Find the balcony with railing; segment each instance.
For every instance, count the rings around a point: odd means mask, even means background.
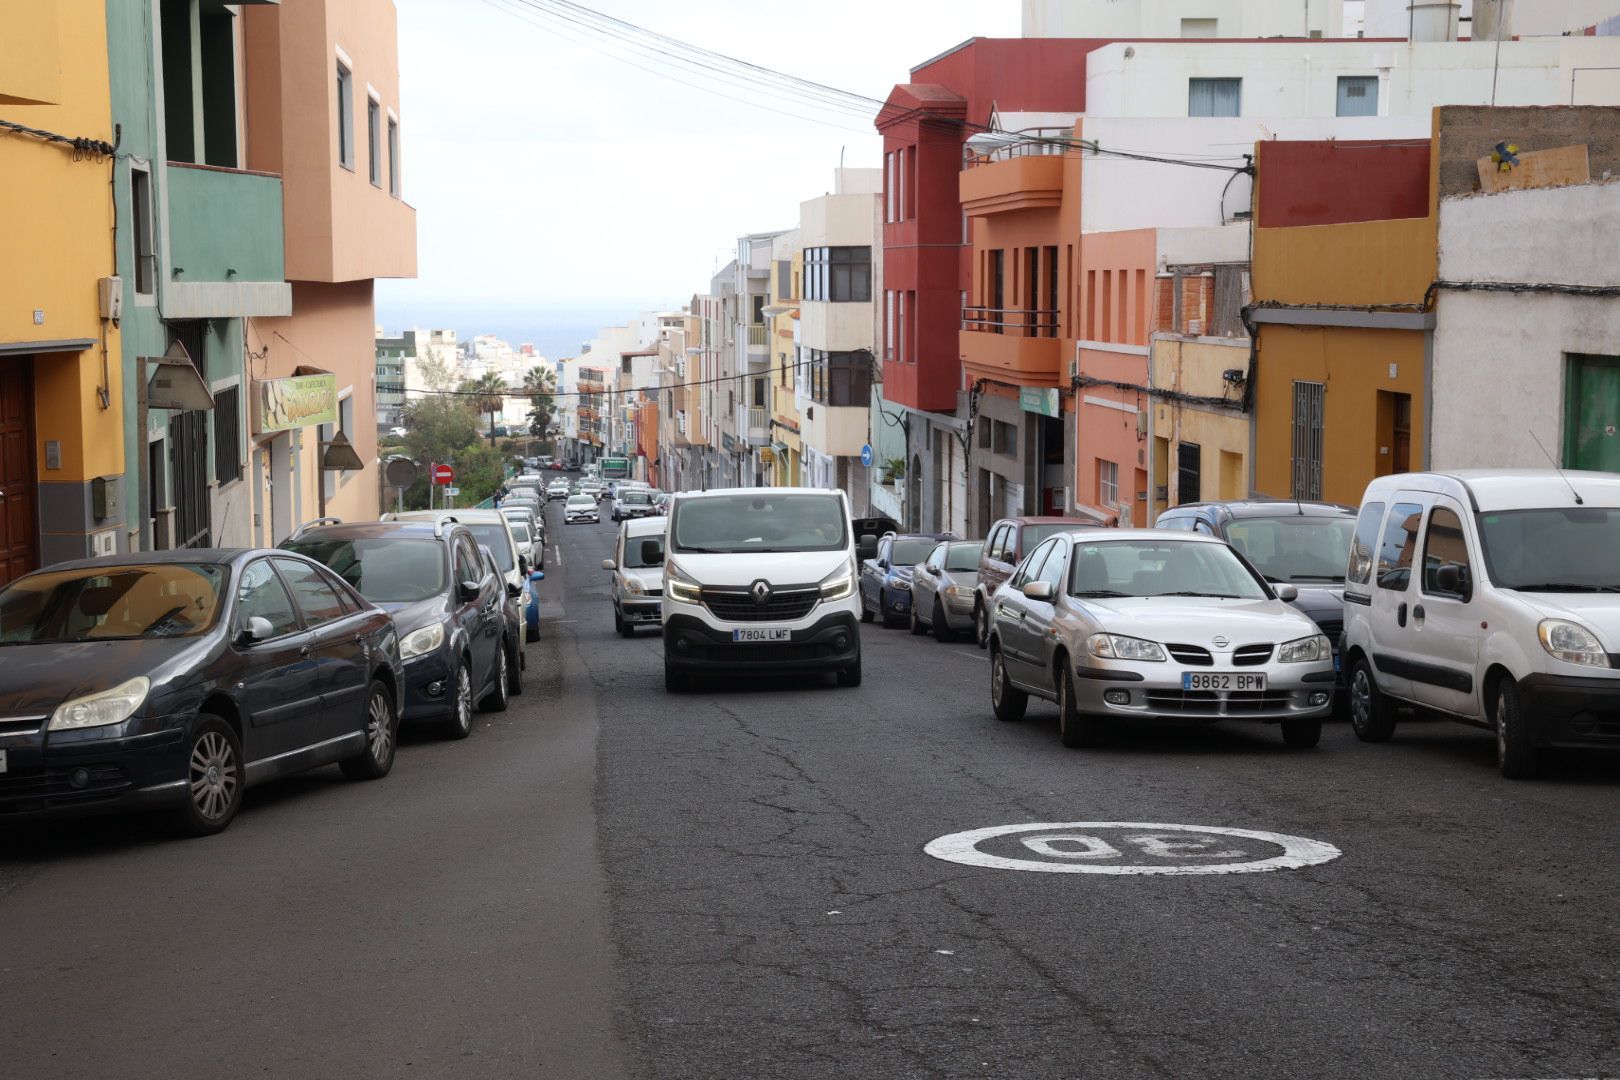
[[[761,445],[770,440],[770,422],[769,411],[762,407],[750,407],[747,411],[747,437],[752,445]]]
[[[964,165],[959,181],[960,199],[968,215],[981,216],[1017,210],[1057,208],[1061,203],[1064,185],[1065,155],[1074,151],[1072,128],[1036,128],[1017,132],[992,132],[973,137],[964,148]]]
[[[964,366],[970,377],[1015,382],[1021,385],[1056,385],[1062,373],[1063,351],[1059,336],[1060,312],[1055,310],[970,307],[963,308],[959,344]]]
[[[768,328],[767,324],[749,324],[747,338],[750,351],[766,349],[768,345]]]

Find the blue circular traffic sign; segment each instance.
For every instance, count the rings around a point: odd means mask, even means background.
[[[873,450],[869,443],[862,446],[860,454],[860,459],[863,467],[872,467],[874,460],[874,455]]]

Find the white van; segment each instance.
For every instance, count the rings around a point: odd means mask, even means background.
[[[677,494],[672,501],[665,547],[662,615],[666,688],[672,692],[685,689],[694,675],[712,672],[835,672],[840,686],[858,686],[862,678],[855,538],[846,495],[842,491],[804,488],[742,488]]]
[[[1496,732],[1501,772],[1512,779],[1533,776],[1540,747],[1620,747],[1620,474],[1529,470],[1521,471],[1398,474],[1374,480],[1364,493],[1346,573],[1343,660],[1349,679],[1352,725],[1362,741],[1387,741],[1395,731],[1397,704],[1415,705]]]

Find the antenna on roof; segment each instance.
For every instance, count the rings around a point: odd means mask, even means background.
[[[1546,449],[1534,432],[1530,431],[1531,438],[1553,466],[1554,469],[1569,488],[1573,496],[1576,506],[1584,506],[1584,501],[1568,478],[1563,469]]]

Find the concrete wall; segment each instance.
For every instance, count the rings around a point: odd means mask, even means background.
[[[1270,118],[1334,117],[1338,76],[1378,76],[1380,115],[1426,116],[1433,107],[1448,104],[1490,105],[1494,82],[1498,106],[1569,104],[1573,69],[1615,65],[1613,39],[1553,37],[1502,42],[1499,71],[1494,43],[1417,43],[1374,41],[1324,42],[1307,46],[1277,42],[1115,43],[1096,50],[1087,59],[1087,111],[1092,116],[1187,117],[1189,77],[1242,77],[1241,116]],[[1620,72],[1587,71],[1580,74],[1577,87],[1581,105],[1620,101]]]
[[[1499,142],[1512,142],[1523,152],[1586,144],[1591,175],[1598,179],[1606,172],[1620,174],[1620,109],[1597,107],[1552,109],[1542,108],[1497,109],[1458,106],[1441,109],[1438,118],[1438,198],[1443,199],[1479,191],[1477,161]],[[1611,63],[1620,63],[1620,41],[1612,46]],[[1602,42],[1617,42],[1612,38],[1592,40]]]
[[[1434,417],[1430,451],[1433,467],[1544,467],[1547,459],[1536,442],[1558,456],[1564,443],[1564,385],[1567,354],[1620,354],[1620,299],[1564,295],[1442,292],[1438,300],[1433,363]],[[1602,184],[1443,200],[1440,209],[1440,274],[1447,281],[1549,282],[1618,286],[1620,277],[1611,255],[1620,243],[1620,184]],[[1499,242],[1504,235],[1516,238],[1509,246]]]
[[[1152,385],[1157,389],[1210,398],[1224,398],[1234,403],[1231,409],[1168,400],[1156,394],[1152,402],[1148,524],[1166,507],[1178,505],[1177,464],[1180,443],[1196,443],[1201,449],[1201,500],[1242,498],[1248,494],[1251,418],[1239,410],[1241,390],[1233,390],[1221,376],[1228,369],[1247,370],[1249,355],[1249,341],[1157,335],[1152,345]],[[1165,498],[1158,498],[1157,487],[1166,486]]]
[[[1511,18],[1504,30],[1505,36],[1559,35],[1569,31],[1583,28],[1620,13],[1620,3],[1615,0],[1517,0],[1511,4]],[[1368,37],[1405,37],[1407,33],[1409,0],[1365,0],[1365,32]],[[1473,0],[1461,0],[1460,12],[1463,19],[1478,18],[1473,11]],[[1468,37],[1470,23],[1464,22],[1463,34]],[[1491,33],[1475,34],[1489,39]],[[1489,30],[1481,20],[1480,29]]]
[[[1183,19],[1217,19],[1215,37],[1308,37],[1313,32],[1328,39],[1342,35],[1342,0],[1023,0],[1022,34],[1026,37],[1183,37]]]
[[[1216,227],[1251,207],[1252,187],[1249,177],[1210,169],[1191,168],[1099,155],[1084,156],[1081,195],[1084,232],[1112,232],[1126,229]],[[1085,117],[1081,134],[1101,145],[1161,156],[1190,156],[1240,167],[1257,142],[1337,139],[1384,141],[1430,137],[1431,116],[1336,118],[1329,107],[1327,116],[1311,119],[1272,118],[1135,118]]]

